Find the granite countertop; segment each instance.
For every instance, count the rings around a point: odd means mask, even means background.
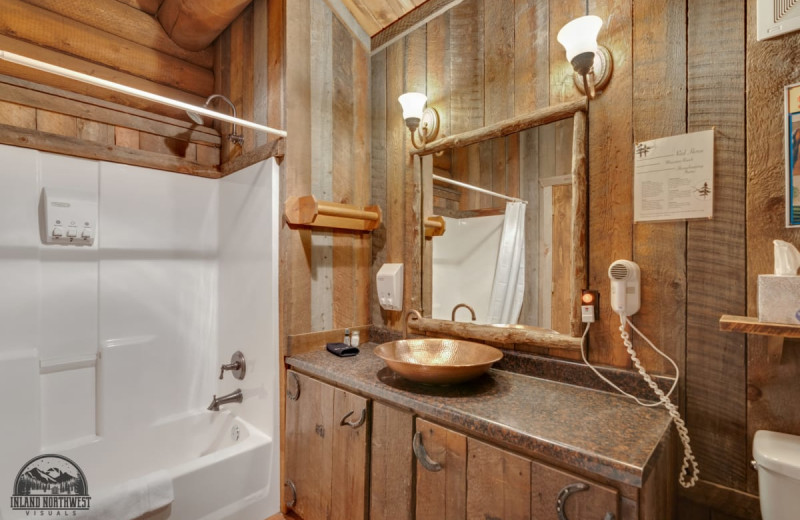
[[[605,392],[526,375],[493,369],[476,380],[460,385],[438,387],[413,383],[395,374],[373,353],[374,343],[360,346],[361,353],[355,357],[339,358],[324,350],[305,353],[287,358],[286,362],[295,369],[341,387],[410,409],[423,417],[534,456],[538,455],[598,474],[616,481],[640,487],[652,468],[653,456],[667,437],[671,420],[663,408],[644,408],[625,398]]]

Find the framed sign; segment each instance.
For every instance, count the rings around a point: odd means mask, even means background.
[[[800,83],[785,87],[785,121],[786,127],[785,131],[786,153],[785,157],[786,171],[786,227],[800,227]]]

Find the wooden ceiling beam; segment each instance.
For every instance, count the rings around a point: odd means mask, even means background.
[[[179,46],[169,37],[155,18],[146,12],[116,0],[93,0],[89,2],[82,0],[23,0],[27,3],[39,7],[100,30],[123,38],[207,69],[213,69],[214,56],[211,49],[196,52],[187,50]]]
[[[209,0],[188,2],[183,0],[164,0],[157,14],[157,18],[168,35],[179,45],[188,50],[197,51],[207,48],[230,24],[249,5],[252,0]]]
[[[130,6],[154,16],[157,12],[163,0],[114,0],[124,4]]]
[[[70,55],[162,84],[205,97],[213,92],[214,76],[212,71],[162,53],[55,13],[18,0],[3,0],[3,15],[0,19],[0,33],[41,47],[55,50],[64,55]],[[49,62],[58,65],[59,61]]]

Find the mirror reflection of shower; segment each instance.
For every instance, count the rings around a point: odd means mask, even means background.
[[[237,114],[235,105],[225,96],[221,94],[213,94],[207,98],[207,99],[202,108],[208,108],[211,102],[217,99],[221,99],[227,103],[231,108],[233,117],[236,118]],[[242,146],[244,142],[244,139],[243,135],[237,133],[237,126],[234,122],[233,125],[232,132],[227,137],[234,145]],[[186,112],[189,118],[194,122],[200,125],[205,124],[202,118],[198,113],[188,110]]]

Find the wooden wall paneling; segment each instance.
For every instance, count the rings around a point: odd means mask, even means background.
[[[470,168],[470,172],[477,172],[477,178],[471,181],[470,184],[492,190],[492,183],[494,176],[493,165],[494,167],[493,152],[493,141],[485,141],[476,145],[478,149],[479,157],[479,163],[472,168]],[[498,199],[487,194],[475,192],[478,196],[478,206],[470,209],[477,209],[492,208]]]
[[[539,294],[538,290],[539,264],[539,227],[540,196],[539,177],[540,173],[539,162],[539,133],[542,127],[536,127],[519,132],[520,150],[520,197],[528,202],[525,217],[526,250],[525,267],[525,278],[532,283],[525,283],[525,289],[520,319],[520,323],[539,323]]]
[[[599,43],[608,46],[608,27],[609,19],[600,12],[601,10],[594,7],[595,2],[590,5],[589,13],[586,13],[586,3],[581,0],[566,0],[562,1],[549,1],[549,32],[548,36],[549,48],[549,104],[553,105],[567,101],[578,99],[582,96],[574,85],[572,65],[567,61],[564,47],[557,40],[557,34],[564,25],[575,18],[588,14],[597,15],[603,17],[604,25],[598,37]],[[613,76],[614,83],[619,80],[620,73],[617,69],[617,54],[611,49],[614,58],[615,70]],[[629,20],[629,13],[619,13],[624,20]]]
[[[535,0],[515,0],[515,21],[513,57],[514,63],[514,115],[521,115],[549,105],[549,2],[542,2]]]
[[[0,99],[34,108],[42,109],[60,114],[64,116],[70,116],[116,126],[122,126],[187,141],[198,141],[210,144],[219,144],[219,136],[201,131],[193,131],[183,126],[179,126],[180,122],[175,120],[165,120],[172,122],[167,123],[121,111],[126,108],[116,105],[100,106],[88,103],[83,99],[61,90],[49,88],[35,89],[33,84],[26,82],[18,82],[18,84],[5,83],[13,78],[0,78]]]
[[[706,130],[715,125],[715,174],[714,217],[708,222],[689,222],[687,239],[687,357],[686,396],[687,422],[703,479],[740,490],[746,488],[747,450],[745,392],[745,340],[743,336],[718,331],[719,317],[724,314],[742,315],[745,311],[745,188],[745,115],[744,110],[745,14],[742,2],[723,1],[711,4],[690,2],[688,13],[688,131]]]
[[[49,133],[70,137],[77,137],[77,118],[72,116],[40,109],[36,111],[36,127],[38,131]]]
[[[546,328],[550,328],[552,323],[552,313],[553,305],[552,301],[553,293],[550,287],[553,279],[553,246],[552,242],[553,236],[553,186],[544,184],[541,189],[541,196],[539,210],[539,222],[540,226],[538,248],[538,276],[536,286],[538,291],[539,311],[537,323]]]
[[[242,20],[243,30],[243,47],[240,60],[243,64],[241,94],[240,117],[246,120],[255,121],[254,112],[254,84],[255,68],[254,55],[255,51],[254,44],[255,35],[254,30],[254,6],[251,4],[244,9],[237,20]],[[242,127],[238,130],[244,137],[244,144],[239,150],[243,153],[252,152],[256,147],[255,130],[250,128]]]
[[[21,105],[13,102],[0,101],[0,124],[10,126],[16,126],[21,128],[36,129],[36,108]]]
[[[603,28],[601,40],[610,50],[614,58],[614,78],[596,100],[589,103],[589,204],[589,263],[591,267],[589,286],[605,292],[609,286],[607,269],[612,262],[621,258],[632,259],[632,240],[633,216],[631,200],[632,196],[632,153],[633,147],[631,123],[632,116],[631,7],[631,0],[617,0],[599,4],[591,12],[601,17],[606,23]],[[619,366],[630,366],[630,361],[619,337],[619,318],[611,309],[608,298],[601,298],[599,322],[594,324],[590,333],[589,356],[592,361]]]
[[[747,316],[758,316],[757,275],[771,273],[773,269],[773,239],[781,239],[800,246],[800,229],[784,228],[785,188],[783,86],[800,82],[800,71],[792,65],[792,59],[800,45],[800,33],[790,33],[779,38],[756,42],[756,8],[755,3],[748,3],[748,31],[746,64],[747,120],[747,216]],[[752,459],[752,438],[756,430],[764,429],[800,435],[800,413],[793,398],[800,392],[800,359],[796,345],[785,349],[779,365],[768,362],[768,340],[765,336],[749,335],[747,339],[747,436],[748,460]],[[747,471],[747,491],[754,494],[758,492],[757,471]]]
[[[571,220],[572,208],[572,184],[567,184],[553,186],[552,190],[553,202],[552,258],[551,307],[551,319],[550,328],[564,334],[571,335],[571,312],[573,295],[571,291],[572,271],[571,257],[572,243],[572,224]]]
[[[506,137],[506,143],[507,151],[506,160],[507,168],[506,189],[505,193],[510,196],[525,199],[520,196],[520,134],[516,133]]]
[[[586,114],[583,110],[574,114],[572,131],[573,141],[571,173],[572,185],[572,244],[570,262],[573,272],[573,281],[570,292],[573,293],[571,315],[571,336],[576,337],[583,332],[580,306],[581,302],[578,295],[582,289],[588,287],[589,272],[588,255],[588,180],[587,137],[588,124]]]
[[[244,76],[250,67],[246,65],[243,58],[245,53],[245,35],[246,30],[244,17],[240,16],[233,21],[226,32],[230,35],[230,53],[227,58],[228,66],[228,83],[227,96],[236,108],[238,115],[242,114],[243,102],[243,89],[246,82]],[[244,146],[235,145],[226,139],[223,149],[225,162],[231,161],[242,154]],[[230,107],[222,99],[215,99],[209,108],[225,113],[232,114]],[[218,122],[222,135],[227,135],[233,132],[233,125],[225,122]],[[242,128],[237,127],[238,133],[243,133]]]
[[[403,245],[405,270],[404,283],[404,309],[422,309],[422,276],[422,244],[425,236],[422,228],[421,195],[422,171],[419,157],[406,154],[404,158],[405,170],[404,177],[405,187],[404,232],[405,240]],[[405,37],[405,92],[425,92],[427,73],[427,28],[423,25]],[[410,150],[410,135],[406,131],[406,150]]]
[[[128,148],[119,146],[113,147],[69,136],[5,125],[0,125],[0,144],[29,148],[53,153],[145,167],[211,178],[219,178],[219,169],[200,164],[178,157]],[[68,123],[67,128],[71,127],[72,123]]]
[[[439,472],[427,471],[417,460],[416,467],[416,520],[460,520],[466,518],[468,456],[467,451],[468,438],[464,435],[419,418],[416,418],[416,430],[422,434],[422,444],[431,459],[443,466]]]
[[[685,112],[686,108],[686,6],[682,3],[660,0],[655,2],[635,3],[633,10],[633,45],[635,50],[633,64],[633,127],[634,143],[679,134],[686,132]],[[682,374],[686,374],[685,356],[686,344],[686,223],[682,221],[656,223],[637,223],[634,227],[634,249],[633,260],[640,265],[644,286],[641,309],[633,319],[639,329],[644,331],[652,341],[678,364]],[[636,336],[633,343],[637,346],[638,355],[648,371],[673,374],[670,364]],[[686,381],[682,377],[681,388]]]
[[[267,82],[268,96],[267,119],[268,125],[278,128],[285,128],[288,103],[286,99],[286,84],[285,79],[287,75],[286,66],[287,31],[286,27],[287,23],[285,6],[286,0],[268,0],[268,35],[269,39],[267,53],[268,64],[267,71]]]
[[[387,106],[394,101],[389,99],[387,87],[387,58],[388,50],[383,50],[371,56],[370,75],[371,111],[371,149],[370,153],[371,173],[370,179],[372,203],[381,207],[384,213],[384,218],[379,228],[372,232],[371,264],[370,279],[375,281],[378,270],[387,260],[390,247],[388,240],[389,218],[391,219],[388,195],[388,163],[395,154],[395,149],[388,147],[389,124],[387,118],[388,111]],[[371,314],[371,323],[377,326],[384,325],[387,314],[378,304],[376,291],[372,290],[369,295]]]
[[[412,215],[406,215],[406,164],[409,160],[406,145],[408,131],[402,118],[402,110],[396,98],[406,91],[405,82],[405,40],[400,40],[386,49],[386,58],[387,75],[386,84],[386,123],[387,127],[386,144],[387,155],[386,174],[386,199],[385,218],[386,234],[385,243],[386,255],[383,261],[393,263],[405,263],[405,250],[407,242],[405,235],[406,218],[413,220]],[[382,310],[383,324],[392,329],[400,330],[402,326],[402,312]],[[406,277],[411,276],[410,266],[406,265]],[[404,284],[404,300],[408,299],[407,288]]]
[[[527,520],[531,518],[531,461],[527,459],[468,437],[467,492],[467,518],[501,518],[507,520]]]
[[[26,3],[20,0],[5,0],[3,6],[3,16],[0,20],[0,33],[37,45],[62,52],[62,49],[72,55],[165,85],[203,96],[210,94],[214,81],[212,71],[114,35],[96,29],[47,10]],[[118,56],[126,56],[121,61]],[[59,61],[53,64],[64,65]]]
[[[287,25],[286,40],[292,44],[286,46],[286,61],[292,63],[292,67],[286,67],[286,92],[292,92],[286,99],[286,129],[291,138],[287,140],[287,150],[286,171],[282,201],[291,196],[305,196],[311,191],[311,152],[312,144],[310,108],[311,104],[310,81],[310,0],[285,2],[286,19],[293,22]],[[283,247],[281,253],[281,294],[286,295],[281,300],[282,336],[311,331],[310,310],[310,260],[311,232],[307,229],[292,229],[283,221],[281,229],[281,243]]]
[[[483,41],[484,21],[483,0],[466,0],[450,11],[450,51],[451,59],[450,76],[451,102],[450,131],[456,134],[484,126],[484,58]]]
[[[354,123],[354,96],[352,80],[353,42],[348,30],[336,17],[332,17],[332,48],[337,49],[333,56],[333,88],[332,109],[333,131],[331,140],[333,144],[333,196],[335,202],[352,203],[353,199],[354,173],[353,139]],[[356,325],[354,318],[354,296],[357,292],[354,283],[356,266],[354,245],[354,233],[336,230],[333,235],[333,322],[335,327]]]
[[[514,73],[514,33],[515,25],[508,22],[515,19],[515,9],[514,2],[498,2],[489,0],[484,2],[484,103],[484,126],[513,117],[515,110],[514,96],[515,92]]]
[[[414,516],[414,503],[413,499],[415,459],[412,450],[412,439],[414,431],[414,420],[412,414],[374,401],[372,419],[370,473],[370,520],[412,520]]]
[[[254,0],[253,5],[253,95],[253,122],[269,126],[268,119],[268,100],[272,94],[269,89],[269,76],[268,72],[269,58],[269,0]],[[263,132],[255,132],[254,147],[260,147],[267,143],[269,135]]]
[[[508,179],[509,175],[508,168],[508,155],[506,138],[496,138],[491,141],[491,159],[492,163],[490,167],[492,175],[489,189],[501,194],[507,194],[508,188]],[[490,207],[500,208],[504,208],[506,201],[498,197],[492,197],[489,202]]]
[[[24,0],[25,2],[61,15],[81,23],[120,37],[132,42],[140,43],[161,52],[207,69],[213,69],[213,47],[198,51],[189,51],[179,46],[168,36],[155,18],[147,11],[128,5],[119,0],[95,0],[89,3],[77,0]]]
[[[115,132],[115,145],[117,146],[135,149],[139,149],[140,145],[140,132],[136,130],[117,126],[114,130]]]
[[[4,50],[48,63],[53,63],[75,71],[93,75],[145,91],[197,105],[202,105],[206,98],[167,86],[105,66],[94,63],[4,35],[0,33],[0,46]],[[153,113],[186,120],[185,111],[146,100],[103,89],[78,81],[46,73],[30,68],[0,60],[0,74],[62,89]]]
[[[333,129],[333,57],[332,14],[322,0],[311,0],[311,112],[314,116],[311,121],[312,141],[317,144],[311,148],[311,194],[321,200],[335,201],[333,186],[333,152],[335,136]],[[334,328],[333,311],[334,307],[333,294],[334,283],[333,278],[334,245],[333,232],[324,228],[311,232],[311,320],[312,330],[325,330]]]
[[[353,38],[352,87],[354,93],[353,104],[353,203],[360,206],[371,205],[370,160],[370,150],[367,140],[370,123],[370,101],[367,95],[369,91],[369,56],[367,50],[363,48],[357,39]],[[371,233],[355,234],[353,243],[355,263],[352,292],[354,324],[361,325],[370,323],[370,296],[374,291],[373,278],[371,274]]]

